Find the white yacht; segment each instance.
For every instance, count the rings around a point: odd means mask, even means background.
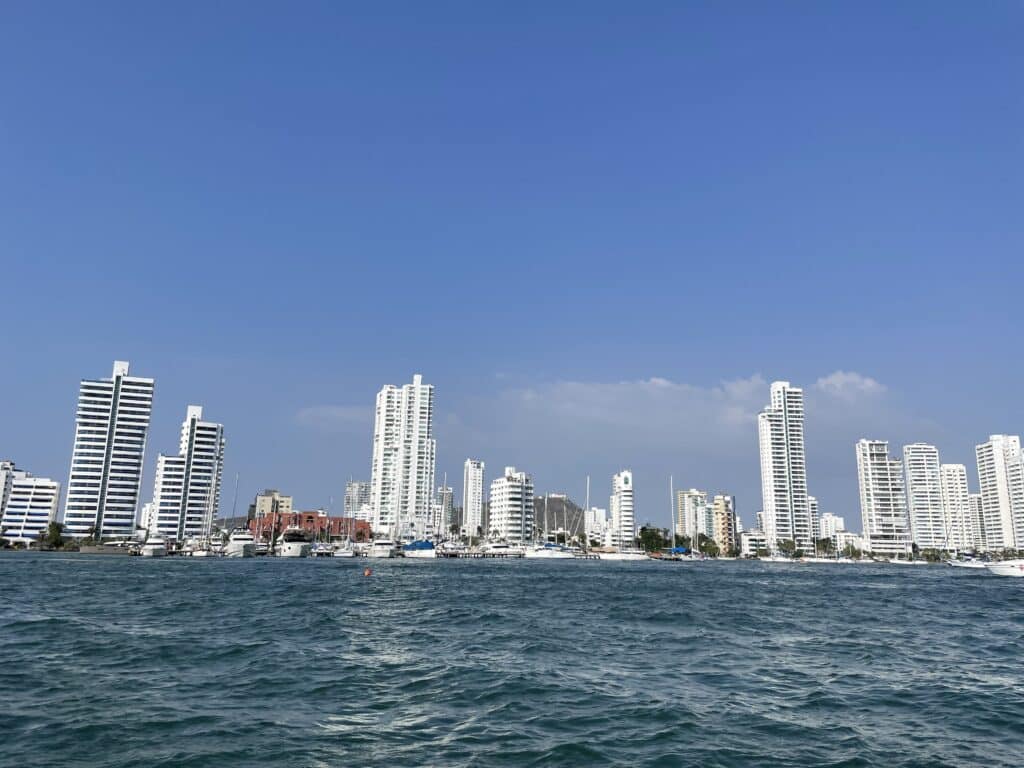
[[[253,534],[246,528],[235,528],[231,532],[224,550],[225,556],[234,558],[243,557],[254,557],[256,547]]]
[[[301,527],[293,525],[286,528],[276,546],[276,554],[281,557],[303,558],[309,556],[311,551],[311,544],[309,540],[308,535]]]
[[[382,538],[374,540],[366,554],[367,557],[374,558],[390,558],[395,557],[396,546],[394,541],[388,538]]]
[[[600,560],[619,561],[641,561],[650,559],[647,553],[641,550],[631,550],[627,549],[617,551],[597,553]]]
[[[433,559],[437,557],[437,552],[435,546],[432,542],[425,540],[416,540],[402,546],[402,555],[407,558],[428,559]]]
[[[962,560],[951,560],[947,561],[948,565],[959,568],[976,569],[985,569],[987,564],[983,561],[968,559]]]
[[[519,546],[513,546],[506,542],[487,542],[480,547],[479,551],[486,555],[495,556],[522,557],[524,553],[524,549]]]
[[[334,557],[353,557],[357,554],[349,541],[344,543],[336,544],[334,547]]]
[[[167,541],[158,535],[150,533],[141,549],[140,554],[145,557],[163,557],[168,554]]]
[[[985,565],[989,572],[999,576],[1020,577],[1024,577],[1024,559],[1015,559],[1011,560],[1005,560],[997,562],[987,563]]]
[[[550,543],[540,544],[525,548],[524,557],[530,559],[575,559],[574,553],[566,546]]]

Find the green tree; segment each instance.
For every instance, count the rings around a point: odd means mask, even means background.
[[[816,550],[824,556],[828,556],[835,551],[835,547],[831,537],[824,537],[816,540]]]
[[[639,546],[646,551],[655,551],[663,548],[667,546],[667,538],[661,529],[650,527],[642,527],[640,531],[638,539]]]
[[[862,554],[860,550],[855,547],[852,543],[845,545],[843,552],[843,555],[851,559],[860,559]]]
[[[689,549],[691,545],[691,537],[686,535],[674,535],[674,546]]]
[[[791,558],[795,556],[797,549],[795,541],[791,539],[780,539],[777,543],[778,550],[783,556]]]
[[[698,550],[703,554],[710,557],[717,557],[720,550],[718,544],[712,538],[705,535],[706,534],[698,533]]]
[[[63,530],[63,524],[56,522],[50,522],[45,532],[40,532],[39,542],[48,549],[59,549],[63,547],[64,542],[62,534]]]

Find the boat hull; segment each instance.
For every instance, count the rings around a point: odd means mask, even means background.
[[[651,559],[646,553],[626,552],[609,552],[605,553],[599,553],[599,559],[611,561],[642,561]]]
[[[304,558],[310,556],[311,545],[307,542],[284,542],[278,545],[278,556],[282,557],[299,558]]]
[[[144,546],[139,554],[144,557],[165,557],[167,554],[167,550],[165,546]]]
[[[528,559],[543,559],[547,560],[554,559],[575,559],[574,553],[567,550],[537,548],[539,549],[529,549],[525,550],[524,557]]]
[[[416,559],[436,559],[437,554],[435,549],[424,549],[420,550],[405,550],[403,553],[404,557]]]
[[[230,542],[226,545],[225,556],[233,558],[253,557],[255,554],[255,544],[251,542]]]
[[[995,575],[1013,577],[1024,577],[1024,560],[1013,560],[986,564],[987,570]]]

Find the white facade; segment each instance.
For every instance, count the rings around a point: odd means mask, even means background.
[[[763,531],[757,528],[753,528],[742,531],[739,535],[741,556],[746,557],[750,557],[757,556],[759,551],[768,549],[766,536]]]
[[[50,523],[56,521],[60,494],[60,483],[47,478],[35,477],[28,472],[16,469],[12,462],[0,462],[0,532],[5,539],[29,544],[37,542],[41,534],[45,533]]]
[[[76,418],[76,431],[63,516],[66,533],[81,538],[93,533],[98,537],[130,537],[134,532],[142,476],[145,447],[152,407],[154,379],[129,376],[129,362],[115,361],[111,378],[81,381]]]
[[[821,515],[819,519],[819,538],[827,538],[835,540],[836,534],[846,530],[845,525],[845,521],[843,517],[827,512]]]
[[[371,473],[371,507],[373,511],[373,532],[405,537],[422,538],[431,525],[434,500],[435,460],[436,448],[432,424],[434,389],[432,385],[423,384],[421,375],[415,374],[412,383],[400,387],[385,385],[377,395]]]
[[[513,544],[523,544],[533,540],[534,514],[534,492],[532,478],[524,472],[518,471],[513,467],[506,467],[503,476],[496,478],[490,486],[490,507],[489,538],[493,541],[503,541]]]
[[[440,538],[447,538],[450,533],[450,529],[454,518],[454,506],[453,489],[447,485],[443,485],[437,489],[434,518],[434,536]]]
[[[986,549],[990,551],[1024,548],[1024,456],[1022,456],[1019,436],[992,435],[987,442],[976,446],[976,455],[981,497],[983,533]]]
[[[585,512],[586,533],[587,541],[605,542],[608,528],[607,510],[602,508],[592,507]]]
[[[974,547],[977,551],[987,551],[987,545],[984,530],[982,497],[980,493],[969,493],[969,500],[970,518]]]
[[[906,554],[910,549],[911,540],[906,502],[902,461],[889,457],[887,441],[876,441],[861,439],[856,446],[859,486],[863,533],[872,553],[891,556]]]
[[[159,534],[173,541],[209,536],[219,506],[225,442],[223,425],[202,420],[202,406],[189,405],[181,429],[178,455],[158,455],[153,501],[156,506],[156,527]]]
[[[484,461],[468,458],[464,464],[463,493],[462,501],[463,513],[463,534],[472,537],[483,535],[484,475],[485,465]]]
[[[696,489],[676,491],[676,503],[674,527],[676,536],[686,536],[690,538],[693,547],[697,547],[699,534],[702,533],[706,536],[713,537],[714,530],[713,519],[713,510],[708,501],[708,492]]]
[[[346,483],[344,501],[344,516],[357,519],[367,519],[361,516],[365,510],[370,509],[371,485],[369,482],[351,480]]]
[[[615,474],[612,479],[612,493],[610,499],[611,527],[613,545],[632,547],[636,536],[633,481],[632,472],[627,469]]]
[[[903,455],[907,504],[911,533],[911,542],[922,549],[947,549],[948,529],[943,500],[939,454],[935,446],[922,443],[914,443],[903,447]]]
[[[956,550],[975,549],[980,545],[975,541],[966,468],[964,464],[942,464],[940,468],[943,508],[945,524],[949,533],[945,549]]]
[[[758,416],[764,526],[764,531],[771,550],[776,550],[780,540],[793,540],[798,548],[808,552],[814,551],[813,536],[816,526],[812,519],[807,489],[806,462],[804,442],[804,409],[802,389],[791,386],[789,382],[777,381],[771,385],[771,402]]]

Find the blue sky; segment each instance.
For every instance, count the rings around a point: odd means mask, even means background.
[[[467,454],[486,459],[489,477],[507,463],[532,471],[539,489],[582,495],[587,473],[601,502],[617,468],[634,468],[640,519],[667,518],[668,483],[734,492],[747,522],[761,505],[754,414],[768,399],[768,381],[784,377],[808,389],[808,483],[823,505],[859,527],[853,442],[860,437],[937,442],[946,461],[966,462],[974,487],[973,445],[990,433],[1022,431],[1020,331],[1024,193],[1024,7],[1019,3],[279,3],[206,4],[8,3],[0,30],[0,311],[5,332],[0,454],[39,474],[67,477],[77,380],[107,375],[115,357],[158,380],[148,455],[174,450],[186,403],[199,403],[227,426],[229,477],[240,474],[240,508],[260,486],[281,486],[305,508],[340,502],[343,482],[369,475],[371,409],[377,388],[422,374],[437,387],[438,474],[457,475]]]

